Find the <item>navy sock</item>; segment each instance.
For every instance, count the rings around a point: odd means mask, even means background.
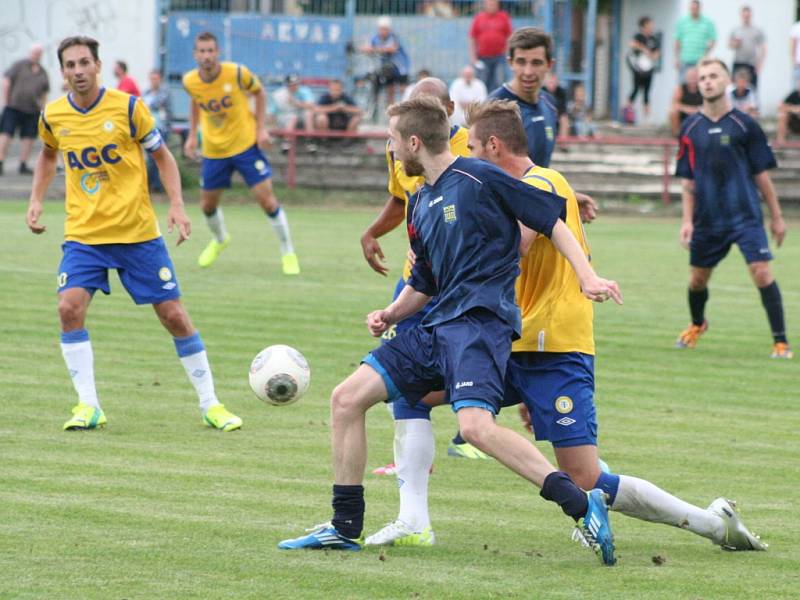
[[[608,495],[608,506],[612,506],[615,500],[618,490],[620,482],[620,478],[619,475],[603,472],[602,471],[594,485],[594,488],[599,488]]]
[[[704,311],[705,305],[709,297],[708,288],[698,291],[696,291],[689,289],[688,294],[688,299],[692,321],[693,324],[699,326],[703,324],[705,320],[704,315]]]
[[[571,517],[576,521],[587,514],[588,506],[588,498],[586,493],[574,483],[566,472],[556,471],[549,474],[545,479],[540,493],[541,497],[547,500],[555,502],[561,507],[564,513]]]
[[[363,529],[364,511],[365,513],[364,490],[363,485],[340,485],[334,484],[332,505],[334,513],[332,524],[342,536],[352,539],[356,539],[360,536]]]
[[[776,280],[773,283],[765,287],[758,289],[761,295],[762,303],[766,311],[772,332],[775,343],[780,342],[787,343],[785,328],[784,316],[781,293]]]
[[[460,431],[458,431],[454,437],[452,439],[452,443],[456,445],[460,445],[466,443],[466,442],[463,438],[460,433]]]

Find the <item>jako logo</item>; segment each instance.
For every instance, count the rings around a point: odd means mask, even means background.
[[[460,382],[456,384],[455,389],[457,390],[466,387],[473,387],[473,381],[463,381],[465,382]]]
[[[117,144],[109,144],[98,150],[92,146],[85,148],[79,153],[72,151],[67,152],[67,163],[71,169],[99,168],[103,163],[112,164],[116,164],[122,159],[116,152]]]
[[[230,108],[232,105],[232,100],[231,96],[227,95],[220,100],[213,99],[204,104],[205,103],[198,103],[199,107],[203,110],[209,112],[219,112],[223,108]]]

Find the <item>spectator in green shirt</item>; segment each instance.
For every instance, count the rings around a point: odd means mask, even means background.
[[[683,81],[687,69],[695,65],[711,51],[716,41],[716,30],[712,21],[701,14],[701,4],[699,0],[692,0],[689,6],[690,14],[683,17],[679,20],[675,32],[675,54],[676,68],[679,72],[680,80]]]

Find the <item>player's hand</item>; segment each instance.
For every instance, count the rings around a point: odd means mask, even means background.
[[[257,147],[264,149],[269,149],[272,145],[272,139],[267,129],[263,128],[257,131]]]
[[[779,216],[771,218],[771,222],[770,227],[773,238],[777,246],[780,247],[784,239],[786,232],[786,226],[785,222],[780,214]]]
[[[587,281],[581,282],[581,288],[584,295],[589,299],[596,302],[604,302],[610,298],[614,300],[617,304],[624,304],[619,286],[615,281],[601,278],[596,275],[592,275]]]
[[[174,228],[177,227],[179,236],[179,238],[176,245],[179,245],[190,237],[191,231],[191,223],[182,205],[180,206],[171,206],[168,213],[167,220],[168,232],[172,233]]]
[[[416,254],[410,247],[407,253],[407,259],[411,267],[412,267],[412,269],[416,262]]]
[[[374,311],[368,314],[366,319],[366,323],[371,335],[375,337],[379,337],[387,330],[391,327],[392,323],[389,318],[389,314],[387,310],[383,309]]]
[[[43,211],[43,205],[40,203],[32,203],[29,207],[26,216],[26,223],[30,230],[35,234],[40,234],[46,232],[46,226],[39,224],[38,221]]]
[[[693,225],[690,221],[690,223],[682,223],[679,233],[679,241],[681,245],[684,249],[689,249],[690,244],[693,234]]]
[[[524,427],[528,432],[532,434],[533,432],[530,413],[524,403],[518,403],[518,409],[520,418]]]
[[[366,233],[361,238],[361,242],[363,254],[370,267],[376,272],[385,276],[389,270],[385,264],[385,258],[380,245],[376,238]]]
[[[187,138],[183,148],[184,155],[191,160],[196,160],[197,141],[196,136],[190,135]]]
[[[592,197],[586,194],[576,192],[575,194],[579,209],[580,218],[583,223],[590,223],[597,217],[598,204]]]

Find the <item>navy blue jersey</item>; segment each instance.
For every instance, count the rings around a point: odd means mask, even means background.
[[[679,150],[675,176],[695,180],[695,202],[693,220],[695,229],[718,232],[733,230],[762,224],[760,198],[753,176],[778,165],[762,129],[751,117],[734,108],[715,123],[702,113],[697,113],[687,118],[681,129]]]
[[[481,307],[488,309],[513,328],[518,337],[521,331],[520,313],[515,300],[515,282],[519,272],[519,246],[520,236],[518,220],[534,230],[549,237],[557,220],[565,217],[566,209],[564,199],[552,193],[543,191],[512,177],[490,163],[472,158],[457,157],[433,185],[426,184],[418,191],[409,225],[409,238],[417,259],[408,283],[416,290],[430,296],[438,296],[438,302],[421,323],[425,328],[454,319],[472,308]]]
[[[558,114],[555,101],[546,90],[540,90],[538,102],[534,104],[528,103],[515,94],[508,86],[508,84],[504,84],[490,94],[489,99],[512,100],[517,103],[520,109],[528,144],[528,154],[531,160],[538,166],[549,167],[551,156],[555,146],[555,140],[558,129]]]

